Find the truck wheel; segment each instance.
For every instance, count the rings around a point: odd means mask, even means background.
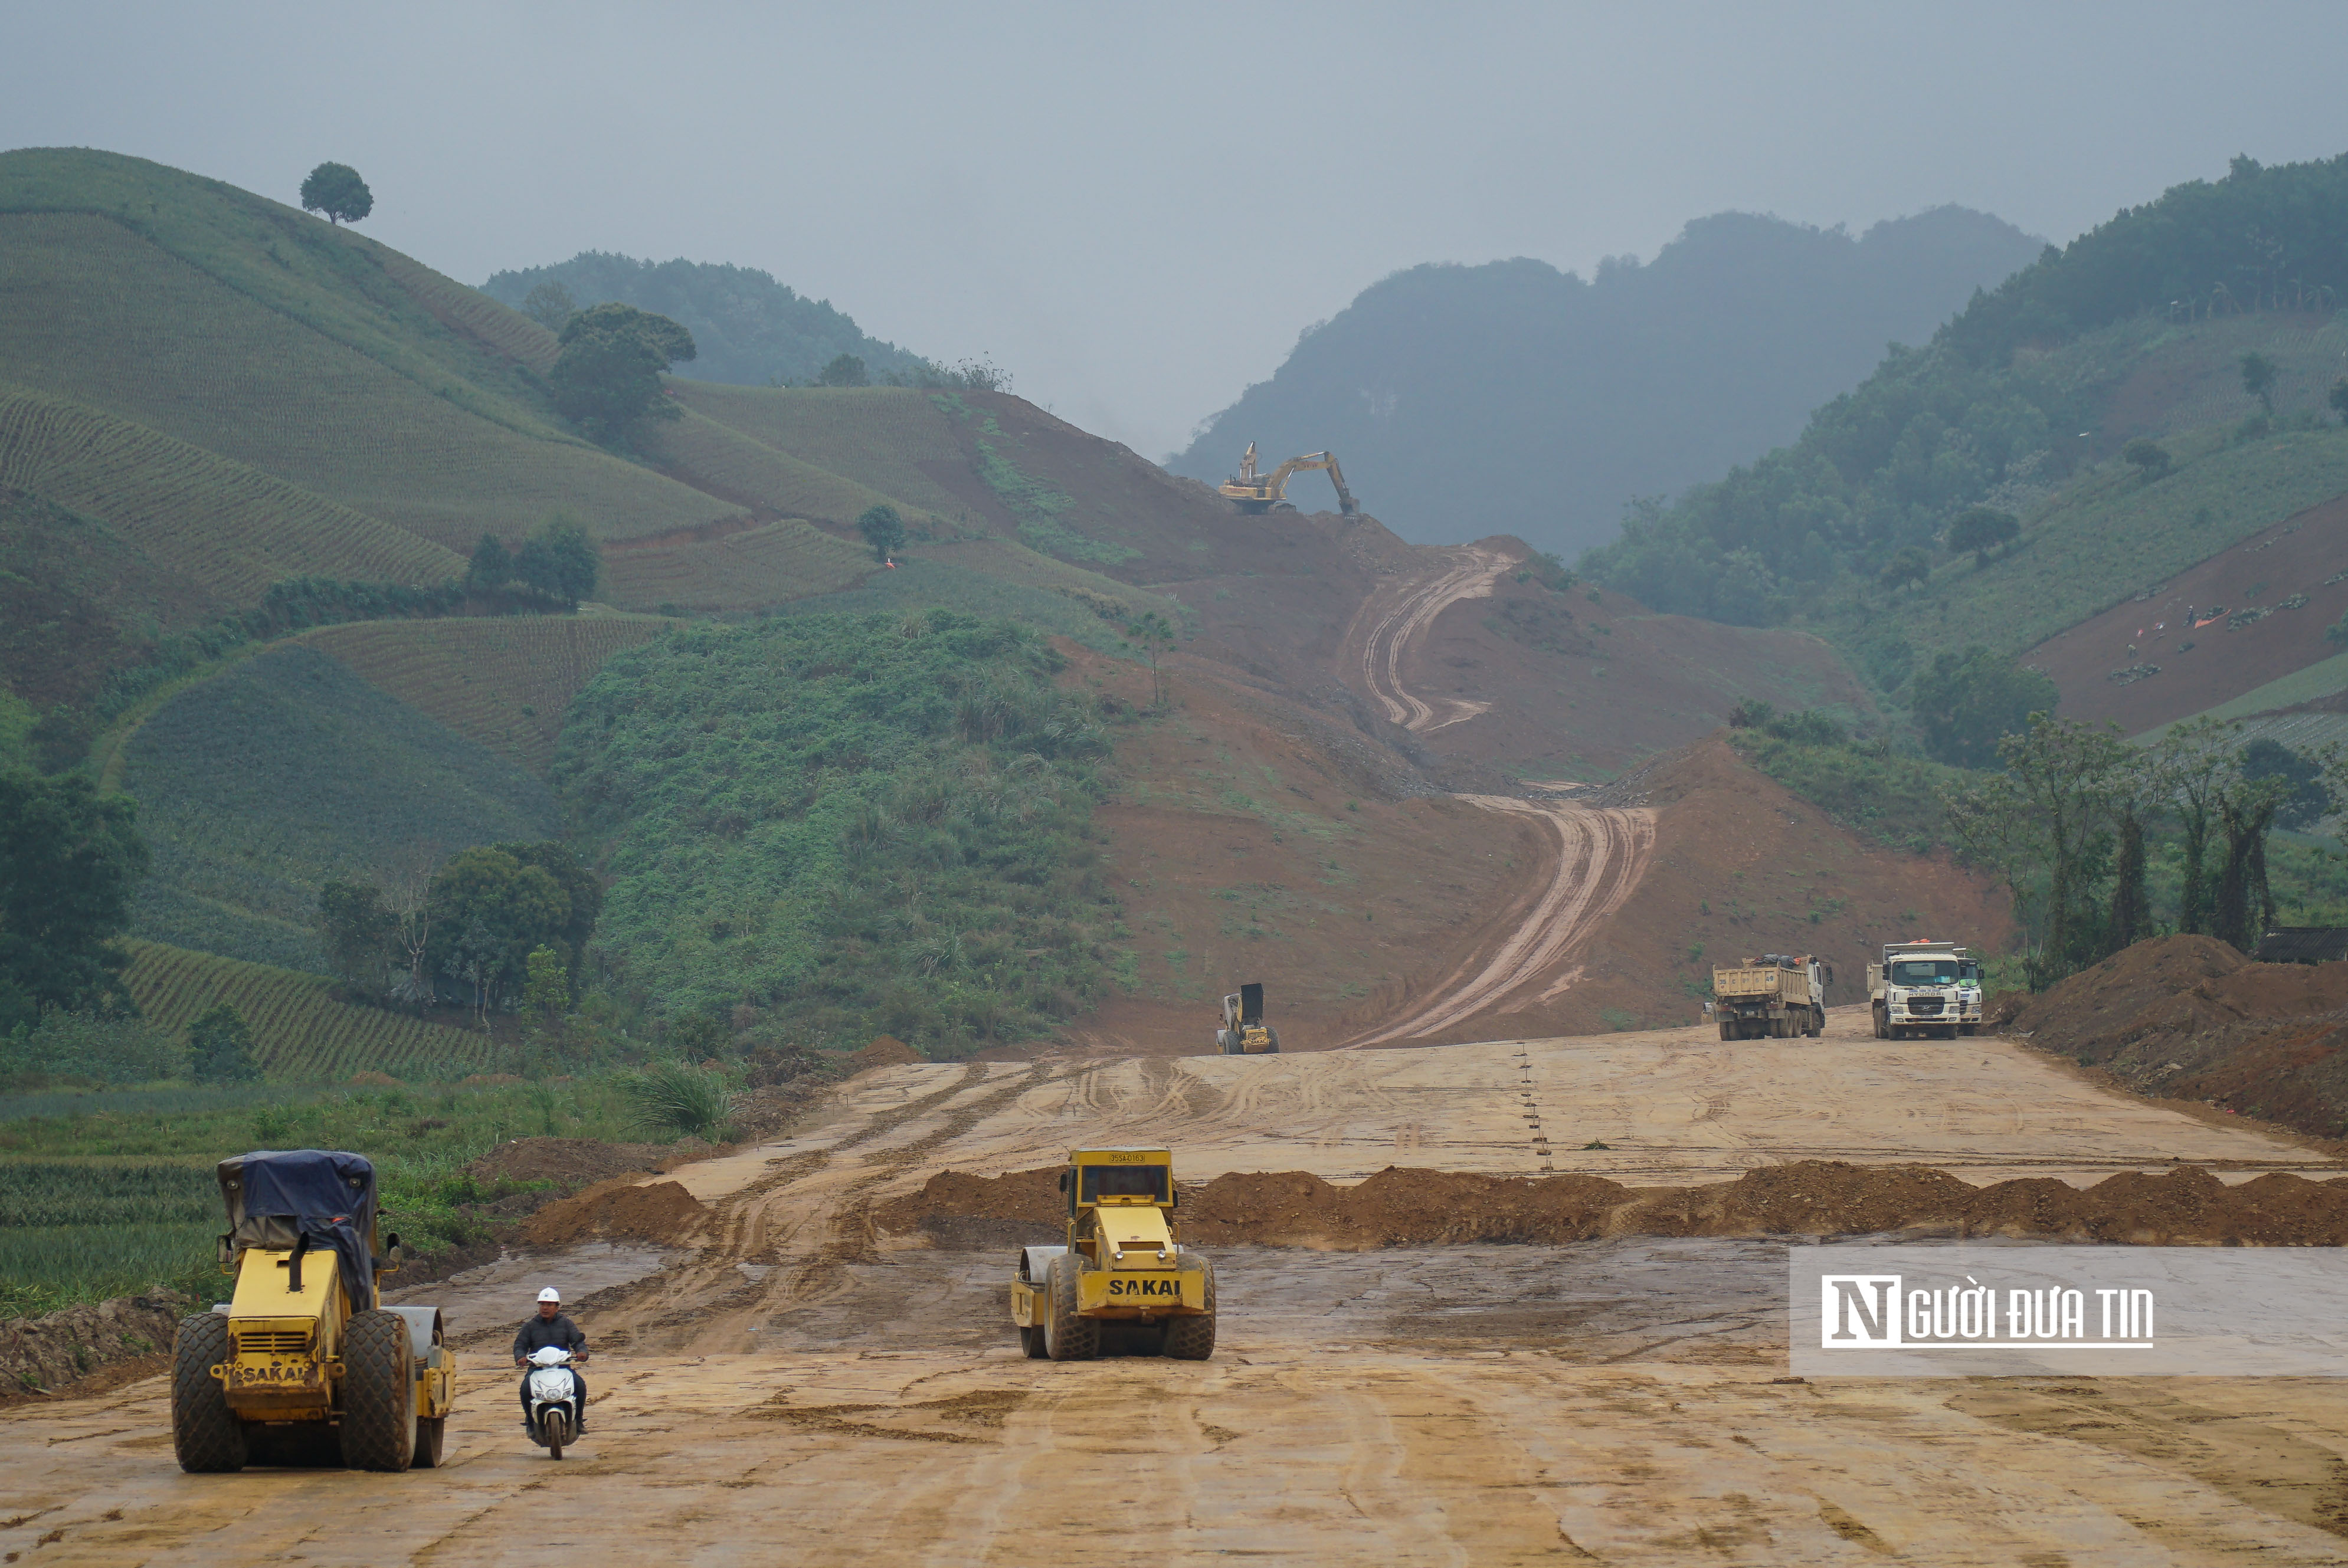
[[[1199,1261],[1204,1278],[1204,1314],[1170,1317],[1166,1325],[1163,1355],[1169,1358],[1202,1361],[1211,1357],[1216,1338],[1216,1294],[1215,1276],[1211,1260],[1201,1256]]]
[[[354,1314],[345,1327],[343,1451],[349,1467],[396,1472],[410,1468],[417,1438],[413,1358],[407,1322],[396,1313],[379,1309]]]
[[[1872,1013],[1874,1039],[1884,1040],[1891,1038],[1888,1021],[1888,1012],[1879,1006]]]
[[[1078,1308],[1079,1260],[1072,1255],[1064,1255],[1052,1258],[1047,1271],[1046,1288],[1049,1308],[1045,1329],[1046,1358],[1055,1361],[1088,1360],[1098,1356],[1099,1330],[1098,1321],[1080,1316]]]
[[[1276,1030],[1267,1027],[1268,1049],[1269,1053],[1278,1053],[1281,1049]]]
[[[182,1471],[192,1473],[222,1473],[239,1471],[248,1463],[249,1450],[243,1424],[227,1404],[224,1386],[210,1370],[228,1358],[228,1318],[220,1313],[203,1311],[181,1321],[174,1340],[171,1407],[174,1450]]]
[[[1978,1032],[1978,1026],[1973,1024],[1960,1025],[1959,1035],[1965,1038],[1972,1038],[1976,1036]]]
[[[1718,1033],[1720,1040],[1728,1041],[1735,1038],[1732,1023],[1725,1020],[1721,1020],[1718,1024]]]

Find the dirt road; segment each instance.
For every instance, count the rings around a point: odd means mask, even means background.
[[[1352,1048],[1438,1036],[1480,1018],[1496,1023],[1538,1001],[1550,1000],[1570,988],[1581,971],[1570,963],[1575,948],[1634,891],[1653,847],[1654,818],[1649,810],[1594,808],[1566,803],[1535,803],[1510,797],[1470,794],[1460,797],[1488,810],[1540,817],[1556,837],[1546,864],[1528,882],[1518,905],[1468,956],[1393,1020],[1347,1043]]]
[[[1488,702],[1453,698],[1424,699],[1408,691],[1402,675],[1405,655],[1443,610],[1463,600],[1490,596],[1497,577],[1514,564],[1512,557],[1475,545],[1424,553],[1436,562],[1426,571],[1391,578],[1357,610],[1343,640],[1340,658],[1349,679],[1354,672],[1387,720],[1415,733],[1429,733],[1487,711]]]
[[[982,1235],[953,1251],[873,1229],[873,1204],[946,1167],[985,1174],[1047,1163],[1072,1141],[1169,1141],[1189,1176],[1299,1167],[1343,1181],[1394,1163],[1528,1173],[1548,1165],[1659,1184],[1711,1178],[1804,1153],[1944,1164],[1972,1180],[2163,1169],[2173,1154],[2234,1173],[2320,1163],[2302,1146],[2103,1090],[2011,1042],[1878,1043],[1849,1011],[1822,1040],[1723,1044],[1694,1031],[1282,1057],[898,1067],[865,1074],[792,1139],[675,1173],[715,1214],[708,1236],[652,1274],[644,1250],[588,1246],[445,1285],[470,1371],[446,1470],[392,1477],[280,1471],[191,1478],[172,1466],[161,1384],[0,1413],[0,1549],[26,1563],[572,1563],[610,1552],[695,1563],[1057,1562],[1212,1562],[1435,1563],[1918,1561],[2013,1563],[2338,1563],[2348,1410],[2330,1383],[1783,1382],[1782,1241],[1628,1239],[1556,1247],[1415,1248],[1352,1255],[1236,1247],[1219,1254],[1226,1326],[1212,1362],[1031,1363],[1019,1357],[1001,1313],[1006,1247]],[[502,1344],[539,1279],[564,1280],[598,1350],[592,1437],[556,1465],[516,1430]]]

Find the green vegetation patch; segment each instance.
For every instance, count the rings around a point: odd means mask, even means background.
[[[1142,552],[1129,547],[1090,538],[1066,525],[1061,517],[1076,504],[1072,497],[1047,482],[1026,474],[999,451],[997,444],[1011,441],[991,414],[983,417],[981,427],[984,434],[974,438],[980,477],[1018,519],[1020,536],[1030,547],[1060,559],[1111,566],[1139,558]]]
[[[150,939],[283,967],[324,972],[312,925],[319,889],[330,877],[380,878],[418,856],[437,860],[472,844],[553,837],[561,814],[545,784],[375,688],[337,661],[305,647],[285,646],[266,651],[170,699],[126,742],[123,788],[140,803],[139,825],[153,852],[153,874],[140,889],[134,930]]]
[[[556,763],[557,784],[605,849],[612,885],[600,931],[604,944],[667,1016],[759,1007],[801,1041],[885,1030],[940,1056],[1034,1035],[1087,1006],[1102,992],[1113,958],[1104,939],[1118,911],[1097,871],[1089,815],[1101,789],[1093,767],[1109,750],[1090,699],[1056,688],[1057,656],[1026,628],[936,610],[902,617],[792,616],[745,629],[692,628],[614,657],[578,699]]]
[[[1972,776],[1964,771],[1901,753],[1884,740],[1856,740],[1829,716],[1814,712],[1775,716],[1763,710],[1729,732],[1730,744],[1757,769],[1844,826],[1910,853],[1923,854],[1950,840],[1940,790],[1959,785]]]

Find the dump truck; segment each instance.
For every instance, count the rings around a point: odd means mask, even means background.
[[[232,1473],[255,1463],[334,1464],[380,1471],[438,1466],[447,1418],[453,1400],[455,1364],[437,1307],[383,1307],[379,1279],[397,1265],[397,1235],[380,1238],[376,1173],[366,1158],[342,1151],[255,1152],[221,1162],[216,1173],[230,1227],[217,1241],[221,1271],[235,1278],[232,1300],[180,1322],[173,1348],[171,1409],[174,1452],[183,1471]]]
[[[1216,1286],[1210,1260],[1180,1245],[1172,1218],[1179,1198],[1173,1184],[1170,1152],[1164,1149],[1072,1149],[1059,1180],[1066,1212],[1065,1245],[1023,1247],[1010,1288],[1011,1315],[1026,1357],[1058,1361],[1092,1359],[1106,1350],[1201,1361],[1211,1356],[1216,1337]]]
[[[1361,509],[1347,487],[1334,453],[1324,451],[1307,454],[1286,460],[1268,474],[1258,472],[1257,446],[1251,441],[1241,459],[1240,470],[1220,487],[1220,493],[1242,512],[1252,515],[1270,511],[1296,512],[1299,508],[1285,497],[1285,483],[1296,473],[1326,469],[1330,473],[1338,498],[1341,516],[1358,517]]]
[[[1869,965],[1868,979],[1876,1039],[1938,1038],[1950,1040],[1977,1035],[1984,1015],[1982,965],[1964,947],[1932,938],[1884,944],[1881,963]]]
[[[1713,973],[1714,1013],[1722,1040],[1820,1035],[1823,1027],[1827,989],[1833,979],[1832,968],[1815,956],[1766,954],[1734,967],[1716,967]]]
[[[1222,1055],[1277,1053],[1280,1050],[1277,1031],[1263,1021],[1263,986],[1260,983],[1246,983],[1236,993],[1227,994],[1222,999],[1221,1025],[1215,1033],[1216,1045]]]

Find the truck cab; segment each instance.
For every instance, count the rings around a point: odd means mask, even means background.
[[[1920,939],[1884,945],[1881,963],[1869,966],[1869,981],[1875,1037],[1879,1039],[1936,1038],[1950,1040],[1977,1035],[1982,1020],[1984,995],[1981,963],[1966,948],[1943,941]]]

